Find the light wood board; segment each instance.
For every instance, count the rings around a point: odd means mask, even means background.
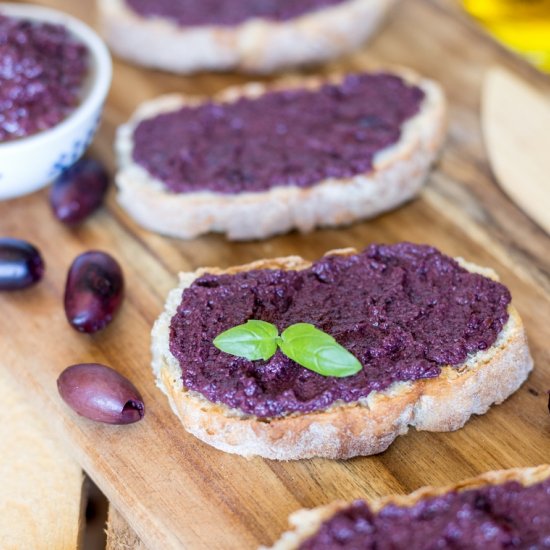
[[[0,480],[0,542],[2,550],[76,550],[79,546],[83,530],[84,478],[81,468],[69,455],[62,444],[50,433],[47,418],[30,402],[12,378],[0,372]]]
[[[106,535],[107,539],[106,550],[147,550],[145,546],[128,524],[120,513],[111,505],[109,508]]]
[[[426,484],[449,484],[489,469],[540,464],[550,461],[550,419],[545,391],[550,388],[548,337],[550,324],[550,240],[502,192],[492,178],[481,139],[478,111],[482,77],[488,65],[505,65],[545,91],[550,88],[547,80],[495,44],[446,0],[405,0],[369,47],[351,57],[324,67],[323,71],[360,69],[383,63],[407,65],[442,82],[451,102],[449,138],[440,163],[419,199],[388,215],[344,229],[319,231],[306,235],[291,234],[263,242],[231,244],[216,235],[182,243],[143,231],[122,212],[111,193],[107,207],[81,228],[70,230],[55,222],[49,211],[46,191],[0,205],[0,234],[26,238],[41,247],[48,267],[44,282],[30,291],[0,296],[0,369],[13,376],[70,450],[150,549],[199,548],[247,549],[273,542],[286,527],[288,514],[301,507],[317,506],[336,498],[373,497],[394,492],[408,492]],[[340,462],[317,460],[288,463],[245,459],[215,451],[183,432],[150,375],[149,332],[169,289],[176,284],[176,272],[206,265],[228,266],[263,258],[297,253],[313,260],[332,248],[351,246],[362,247],[374,241],[394,242],[404,240],[430,243],[453,255],[495,268],[511,290],[526,325],[537,369],[512,399],[452,434],[408,433],[379,456]],[[148,406],[145,420],[137,424],[123,427],[97,425],[74,416],[59,399],[56,388],[56,376],[70,363],[96,360],[109,364],[131,378],[141,390]],[[61,300],[67,268],[78,253],[91,248],[107,250],[120,260],[126,274],[127,296],[119,317],[105,332],[91,337],[78,334],[67,326]],[[143,70],[118,62],[102,126],[91,151],[114,170],[112,143],[116,126],[126,120],[138,103],[162,93],[177,91],[211,93],[245,80],[235,75],[200,75],[184,78]],[[63,8],[89,21],[95,17],[91,0],[39,0],[43,4]]]
[[[542,227],[550,234],[550,187],[547,182],[550,171],[550,97],[539,93],[527,83],[510,72],[499,67],[489,70],[484,80],[482,99],[482,128],[492,168],[500,184],[510,197]]]

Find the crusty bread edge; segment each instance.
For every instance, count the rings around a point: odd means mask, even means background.
[[[412,425],[418,430],[449,431],[462,427],[472,414],[484,414],[493,403],[500,403],[520,387],[533,367],[521,319],[513,306],[509,307],[510,317],[494,345],[488,350],[478,352],[460,369],[444,367],[440,376],[434,379],[395,383],[382,392],[373,392],[359,402],[333,405],[327,410],[264,420],[243,414],[222,404],[212,403],[197,392],[184,388],[179,363],[169,350],[169,326],[180,302],[183,290],[204,273],[229,274],[254,269],[305,269],[312,264],[296,256],[256,262],[223,270],[218,268],[201,269],[180,275],[180,285],[169,293],[164,311],[153,326],[152,337],[153,369],[159,386],[168,396],[171,407],[188,431],[203,441],[221,450],[249,457],[256,455],[272,459],[287,460],[317,457],[343,459],[374,454],[384,451],[398,435],[405,434]],[[468,269],[496,279],[494,271],[459,260]],[[354,249],[343,249],[329,254],[352,254]]]
[[[282,22],[256,18],[234,26],[205,26],[183,27],[166,18],[145,18],[131,10],[123,0],[98,0],[98,4],[102,33],[114,52],[121,57],[137,64],[183,74],[206,70],[231,70],[259,73],[269,73],[285,68],[324,61],[354,50],[371,36],[396,0],[351,0],[341,4],[320,9],[290,20]]]
[[[139,224],[151,230],[174,237],[189,239],[211,231],[226,233],[228,238],[234,240],[259,239],[296,229],[306,233],[316,227],[345,225],[361,219],[369,218],[396,207],[414,197],[422,186],[443,142],[446,125],[446,104],[443,92],[439,85],[408,70],[398,69],[391,71],[423,89],[425,96],[419,112],[404,124],[399,142],[375,154],[373,171],[345,179],[327,179],[311,187],[279,186],[264,192],[231,194],[208,192],[173,193],[132,160],[133,132],[141,120],[188,105],[197,106],[206,98],[175,95],[164,96],[144,103],[136,112],[130,121],[120,127],[117,133],[116,146],[119,168],[116,178],[119,202]],[[276,84],[251,83],[243,86],[230,88],[213,98],[218,102],[232,102],[241,97],[255,98],[269,91],[302,87],[314,90],[326,82],[339,82],[344,76],[336,74],[331,78],[308,77],[287,78]]]
[[[491,471],[446,487],[423,487],[414,492],[407,495],[393,495],[368,502],[371,509],[376,512],[388,504],[393,504],[404,507],[414,506],[420,500],[441,495],[453,491],[460,491],[474,489],[489,485],[497,485],[513,481],[517,481],[526,487],[541,482],[550,477],[550,465],[542,465],[536,467]],[[340,510],[346,508],[350,504],[343,501],[336,501],[327,505],[308,510],[304,509],[294,512],[288,519],[293,530],[283,533],[282,537],[269,549],[274,550],[296,550],[300,544],[315,534],[323,522],[327,520]],[[269,550],[262,546],[260,550]]]

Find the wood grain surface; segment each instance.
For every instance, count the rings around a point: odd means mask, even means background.
[[[550,232],[550,187],[547,182],[550,171],[550,158],[548,154],[550,143],[550,98],[539,93],[523,80],[500,68],[494,68],[488,71],[484,80],[482,96],[482,128],[492,168],[501,186],[517,204],[548,232]]]
[[[0,480],[0,545],[3,550],[76,550],[79,546],[83,529],[83,504],[85,500],[82,470],[48,429],[48,420],[32,404],[14,381],[4,373],[0,373]]]
[[[549,81],[491,41],[448,0],[405,0],[368,48],[321,71],[361,69],[382,64],[404,64],[442,82],[450,101],[450,132],[441,160],[419,199],[376,220],[337,230],[322,230],[306,235],[292,234],[261,242],[229,244],[221,236],[208,236],[185,243],[140,230],[116,204],[112,191],[107,206],[84,225],[71,231],[53,220],[45,191],[0,205],[0,234],[26,238],[41,247],[48,265],[45,280],[34,289],[0,296],[1,370],[11,374],[47,421],[62,437],[73,456],[91,476],[150,549],[197,548],[247,549],[273,542],[286,527],[288,514],[300,507],[313,507],[334,499],[408,492],[426,484],[448,484],[490,469],[534,465],[550,461],[550,422],[545,391],[550,388],[548,336],[550,323],[550,261],[548,236],[515,206],[494,183],[481,139],[478,111],[482,78],[489,65],[504,65],[548,93]],[[516,305],[524,318],[537,368],[525,385],[509,400],[455,433],[408,433],[379,456],[342,461],[313,460],[285,463],[257,459],[247,460],[211,449],[183,431],[163,395],[156,389],[150,372],[149,331],[178,272],[206,265],[228,266],[265,257],[298,254],[313,260],[332,248],[404,240],[430,243],[453,255],[495,268],[512,291]],[[117,319],[105,332],[90,337],[73,332],[64,319],[62,296],[67,268],[76,255],[90,248],[107,250],[121,261],[127,280],[127,298]],[[142,392],[148,408],[144,422],[124,427],[97,425],[76,416],[58,399],[55,380],[68,364],[85,361],[106,362],[132,379]],[[211,93],[245,80],[236,75],[200,75],[184,78],[144,70],[116,61],[114,80],[102,125],[90,152],[114,170],[112,143],[116,126],[126,120],[138,103],[162,93],[177,91]],[[95,14],[92,0],[39,0],[43,4],[58,7],[92,22]]]
[[[147,548],[128,524],[120,513],[111,505],[109,508],[106,532],[107,539],[106,550],[147,550]]]

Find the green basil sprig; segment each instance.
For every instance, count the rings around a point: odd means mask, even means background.
[[[279,337],[276,325],[267,322],[256,320],[249,320],[246,324],[239,325],[223,332],[214,339],[214,345],[220,350],[233,355],[251,360],[267,360],[273,356],[278,348],[289,358],[306,368],[324,376],[343,377],[354,375],[361,370],[362,366],[355,356],[338,343],[333,337],[308,323],[299,323],[289,326]]]
[[[226,353],[251,360],[256,360],[260,359],[267,360],[273,356],[277,350],[278,328],[270,323],[258,320],[249,320],[244,324],[236,326],[218,335],[213,342],[216,347]]]

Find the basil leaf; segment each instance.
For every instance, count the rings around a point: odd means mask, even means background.
[[[332,336],[318,329],[314,325],[307,323],[300,323],[289,326],[282,334],[279,347],[286,356],[302,366],[324,376],[343,377],[355,374],[361,370],[362,366],[356,357],[339,344]]]
[[[213,342],[214,346],[222,351],[232,355],[245,358],[251,360],[256,360],[260,359],[267,360],[273,356],[277,350],[278,330],[276,326],[270,323],[258,320],[249,320],[244,324],[236,326],[223,332],[216,337]]]

